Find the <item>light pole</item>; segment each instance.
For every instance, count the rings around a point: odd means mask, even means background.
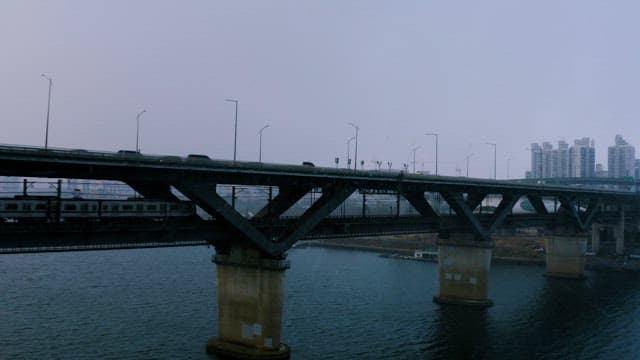
[[[473,153],[466,155],[466,177],[469,177],[469,160],[473,155]]]
[[[225,101],[231,102],[235,103],[235,112],[234,133],[234,146],[233,157],[234,163],[236,160],[237,140],[237,129],[238,109],[238,105],[239,101],[235,99],[225,99]]]
[[[351,167],[350,166],[350,145],[351,141],[355,140],[355,135],[347,140],[347,168]]]
[[[46,120],[45,142],[45,151],[48,147],[48,139],[49,121],[50,115],[51,95],[53,79],[43,74],[40,75],[47,80],[48,80],[49,84],[48,91],[48,102]]]
[[[359,126],[358,126],[353,123],[349,122],[348,124],[355,128],[355,146],[354,165],[354,170],[357,170],[357,158],[358,142],[358,138]]]
[[[265,129],[269,127],[269,125],[265,125],[260,129],[258,133],[259,135],[259,162],[261,162],[262,144],[262,134]]]
[[[430,136],[434,136],[435,138],[435,158],[436,156],[435,165],[435,174],[437,177],[438,173],[438,134],[436,133],[425,133],[425,135]]]
[[[511,178],[510,177],[510,161],[515,159],[516,158],[511,157],[507,159],[507,179]]]
[[[147,111],[143,109],[143,110],[139,112],[136,116],[136,121],[137,125],[136,132],[136,152],[138,153],[140,152],[139,143],[139,130],[140,126],[139,125],[140,121],[140,117]]]
[[[497,166],[496,168],[497,160],[497,155],[496,157],[497,151],[497,147],[496,143],[492,143],[488,142],[486,144],[494,147],[494,179],[497,179]]]
[[[417,172],[415,170],[415,165],[416,161],[415,159],[416,155],[416,151],[422,147],[418,146],[413,148],[412,147],[413,155],[413,173]]]

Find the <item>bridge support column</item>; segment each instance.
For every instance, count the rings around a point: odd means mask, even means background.
[[[621,211],[621,217],[618,222],[614,227],[614,235],[616,242],[616,255],[623,255],[624,253],[624,245],[625,241],[624,236],[625,229],[624,218],[624,211]]]
[[[452,234],[447,238],[440,238],[438,242],[439,272],[439,295],[433,297],[434,302],[442,304],[454,304],[487,307],[492,305],[492,301],[488,299],[488,281],[493,243],[489,242],[477,241],[472,234],[459,234]]]
[[[555,277],[580,279],[584,277],[586,242],[587,235],[569,231],[565,232],[559,231],[552,234],[545,238],[546,248],[546,276]]]
[[[217,268],[218,337],[208,341],[206,348],[207,352],[227,358],[244,359],[289,359],[290,348],[281,341],[281,322],[283,305],[284,281],[284,272],[290,266],[287,260],[270,259],[261,257],[260,252],[256,249],[237,246],[233,246],[228,254],[217,254],[214,258]]]
[[[600,251],[601,233],[602,227],[601,225],[596,223],[592,223],[591,244],[591,251],[597,255]]]

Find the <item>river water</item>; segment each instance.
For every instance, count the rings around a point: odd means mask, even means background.
[[[432,297],[437,291],[437,264],[377,257],[376,253],[322,248],[293,248],[288,255],[293,267],[286,272],[283,340],[291,346],[293,359],[567,359],[640,359],[640,278],[637,274],[588,272],[584,281],[551,279],[543,276],[544,267],[494,264],[491,271],[490,296],[496,305],[486,310],[433,304]],[[204,246],[130,250],[0,255],[0,359],[66,358],[147,359],[208,359],[203,346],[216,333],[215,266],[211,262],[212,249]]]

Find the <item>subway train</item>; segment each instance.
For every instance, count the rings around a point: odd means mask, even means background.
[[[84,199],[80,198],[60,199],[54,196],[18,196],[11,198],[0,198],[0,222],[31,222],[54,221],[75,221],[124,218],[153,219],[179,218],[196,217],[196,207],[193,203],[186,201],[169,201],[144,199],[110,200]]]

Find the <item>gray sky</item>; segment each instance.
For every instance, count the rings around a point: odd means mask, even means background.
[[[465,172],[465,156],[472,152],[470,176],[489,177],[493,175],[493,148],[485,142],[498,143],[498,178],[506,177],[507,158],[511,156],[511,177],[522,177],[530,162],[527,146],[532,142],[593,137],[596,142],[596,162],[606,163],[606,148],[620,132],[632,145],[640,146],[639,120],[640,48],[638,44],[640,2],[636,1],[341,1],[46,1],[6,0],[0,1],[0,143],[43,146],[48,82],[39,75],[44,72],[54,79],[49,146],[103,150],[135,149],[136,112],[146,109],[141,122],[140,146],[144,153],[175,154],[201,153],[220,158],[232,158],[234,106],[223,99],[239,98],[238,159],[258,160],[258,129],[269,123],[263,138],[263,161],[299,164],[306,160],[333,167],[336,155],[344,162],[347,139],[354,135],[348,121],[360,125],[358,156],[372,169],[374,160],[393,161],[394,169],[411,160],[413,146],[419,146],[416,169],[434,170],[434,139],[423,133],[440,133],[440,174],[455,175],[456,165]]]

